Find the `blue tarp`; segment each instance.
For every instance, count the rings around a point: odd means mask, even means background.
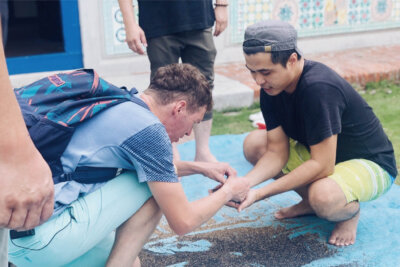
[[[301,199],[295,192],[289,192],[275,196],[255,204],[240,213],[233,209],[226,207],[222,208],[207,224],[185,238],[179,238],[170,231],[165,220],[161,224],[158,230],[145,247],[147,253],[153,253],[152,257],[162,256],[164,260],[171,256],[175,257],[166,263],[171,266],[208,266],[211,259],[215,256],[214,262],[222,266],[305,266],[309,267],[320,266],[400,266],[400,204],[399,200],[400,186],[394,184],[389,192],[377,200],[361,204],[361,214],[358,229],[356,243],[350,247],[338,248],[326,243],[335,224],[313,216],[307,216],[279,221],[273,218],[273,214],[277,209],[295,204]],[[210,140],[210,148],[219,161],[227,162],[238,171],[239,176],[245,175],[252,167],[243,157],[242,146],[245,134],[241,135],[230,135],[212,136]],[[186,176],[182,181],[186,193],[190,201],[203,197],[208,194],[207,190],[214,187],[217,183],[200,175]],[[193,141],[178,145],[182,160],[192,160],[194,156],[195,145]],[[254,245],[261,249],[259,253],[271,252],[275,247],[276,251],[265,258],[256,257]],[[227,248],[221,249],[221,244],[217,245],[218,241],[229,243],[230,238],[236,240]],[[205,254],[210,253],[204,262],[192,260]],[[238,247],[237,243],[250,244]],[[230,259],[224,257],[229,251]],[[218,248],[221,254],[218,260]],[[179,257],[180,253],[184,253],[184,257]],[[284,243],[283,247],[275,246]],[[229,263],[232,257],[236,259]],[[222,233],[222,238],[217,237]]]

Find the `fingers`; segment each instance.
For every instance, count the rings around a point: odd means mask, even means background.
[[[236,202],[230,201],[225,204],[225,205],[229,207],[231,207],[237,209],[238,209],[238,208],[240,204]]]
[[[143,50],[142,45],[140,41],[141,40],[135,39],[127,41],[128,43],[129,48],[133,51],[139,54],[143,55],[144,53],[144,48]]]
[[[145,54],[144,46],[145,47],[147,47],[147,41],[145,35],[143,31],[139,29],[136,33],[129,36],[128,34],[126,41],[127,42],[130,49],[135,52],[141,55]]]
[[[250,206],[251,202],[250,204],[250,200],[249,202],[248,199],[245,199],[244,201],[239,204],[237,208],[238,212],[242,212],[241,211],[249,206]]]
[[[41,224],[50,218],[53,213],[54,209],[54,196],[53,196],[49,198],[45,202],[41,211],[40,219],[39,224]]]
[[[140,35],[140,40],[144,47],[147,47],[147,41],[144,33],[142,32]]]
[[[227,26],[227,22],[217,22],[215,25],[214,36],[218,36],[225,30]]]
[[[11,216],[10,220],[7,226],[6,227],[10,229],[19,230],[23,230],[23,226],[24,226],[28,211],[26,208],[19,207],[19,208],[13,210]]]
[[[12,209],[5,207],[4,208],[4,203],[2,203],[3,205],[1,205],[0,210],[0,228],[7,228],[8,225],[10,221],[12,213]]]
[[[225,173],[225,174],[227,177],[236,176],[237,176],[237,171],[230,166],[229,165]]]
[[[223,175],[219,173],[217,173],[214,178],[215,178],[216,181],[222,183],[223,185],[226,181],[225,175]]]
[[[221,24],[217,22],[216,21],[214,32],[214,36],[219,36],[219,35],[221,32],[220,27],[221,29]]]

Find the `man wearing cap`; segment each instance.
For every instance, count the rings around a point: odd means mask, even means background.
[[[269,20],[256,23],[246,29],[243,47],[246,65],[257,84],[261,86],[260,105],[268,130],[257,130],[249,134],[244,142],[244,155],[255,167],[244,177],[254,186],[269,179],[281,177],[263,187],[251,190],[245,201],[237,205],[239,211],[257,201],[294,189],[303,199],[297,204],[280,210],[274,214],[277,219],[290,218],[307,214],[315,214],[319,217],[337,223],[329,239],[329,243],[338,246],[346,246],[354,243],[360,211],[359,202],[373,200],[388,191],[397,175],[397,171],[393,148],[378,119],[363,98],[342,78],[330,68],[320,63],[304,59],[296,46],[297,34],[294,28],[286,22]]]

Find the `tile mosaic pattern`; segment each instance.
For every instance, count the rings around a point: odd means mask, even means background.
[[[291,23],[298,31],[299,36],[314,36],[330,34],[374,30],[388,28],[400,27],[400,0],[230,0],[230,39],[231,43],[238,43],[243,40],[244,30],[247,26],[263,19],[279,19]]]
[[[400,0],[230,0],[229,11],[229,43],[233,44],[242,42],[245,28],[249,25],[261,20],[270,19],[278,19],[287,21],[293,25],[298,31],[299,36],[313,36],[391,28],[400,27]],[[125,31],[117,0],[102,0],[102,6],[105,54],[107,55],[129,54],[131,51],[125,43]],[[137,0],[133,0],[133,4],[137,6]]]

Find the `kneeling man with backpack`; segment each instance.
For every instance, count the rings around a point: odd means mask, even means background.
[[[30,231],[12,233],[9,242],[9,259],[18,266],[140,266],[139,252],[157,225],[163,212],[173,231],[180,235],[190,232],[208,220],[223,206],[230,201],[243,201],[249,189],[247,182],[236,177],[236,171],[225,163],[185,162],[173,162],[171,142],[175,142],[185,135],[190,135],[194,124],[201,121],[205,112],[212,108],[212,95],[206,79],[196,68],[187,64],[173,64],[159,69],[148,88],[139,96],[135,95],[136,90],[126,91],[104,81],[93,70],[82,70],[49,76],[32,84],[15,90],[27,126],[32,139],[52,170],[55,187],[55,197],[54,214],[50,220]],[[223,187],[208,196],[193,202],[187,200],[177,176],[200,173],[221,183]]]

